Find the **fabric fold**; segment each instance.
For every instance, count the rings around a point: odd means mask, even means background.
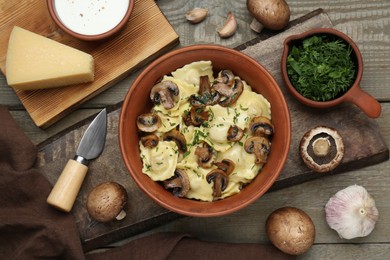
[[[294,259],[294,257],[286,255],[270,245],[217,243],[198,240],[187,234],[171,233],[158,233],[131,241],[122,246],[89,254],[84,254],[78,230],[72,214],[61,212],[51,207],[45,201],[51,190],[52,186],[47,180],[34,166],[37,156],[37,149],[29,139],[18,126],[6,108],[0,105],[0,221],[0,259],[69,259],[73,260],[86,259],[96,260],[103,259],[138,259],[142,260],[177,259],[279,259]]]

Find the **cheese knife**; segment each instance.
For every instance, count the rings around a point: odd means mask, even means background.
[[[107,114],[106,109],[103,109],[94,119],[90,124],[84,134],[77,148],[75,157],[69,160],[59,177],[47,199],[48,204],[64,212],[70,212],[72,208],[88,170],[88,165],[89,161],[98,157],[102,153],[105,144],[107,127]]]

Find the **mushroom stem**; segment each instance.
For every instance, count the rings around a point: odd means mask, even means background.
[[[116,217],[115,216],[116,220],[121,220],[125,218],[126,216],[126,212],[123,210],[121,210],[121,211]]]
[[[330,140],[329,142],[328,138],[317,138],[313,143],[313,151],[316,156],[325,156],[329,153],[331,144],[330,145]]]
[[[250,25],[250,28],[254,31],[258,33],[259,33],[263,30],[264,26],[254,18],[253,19]]]

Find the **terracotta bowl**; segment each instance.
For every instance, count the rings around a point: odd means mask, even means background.
[[[284,48],[281,63],[281,67],[282,77],[288,89],[295,98],[300,102],[308,106],[316,108],[330,108],[345,102],[349,102],[354,104],[360,108],[366,115],[372,118],[376,118],[380,116],[381,110],[381,106],[379,102],[359,87],[363,72],[363,61],[361,53],[359,49],[352,39],[343,33],[333,28],[319,28],[310,30],[298,35],[293,35],[285,39],[284,44]],[[345,93],[332,100],[326,101],[314,101],[301,95],[292,84],[287,73],[287,58],[292,47],[301,45],[303,40],[314,35],[326,35],[333,38],[342,40],[352,47],[351,59],[355,62],[357,69],[354,82]]]
[[[124,162],[130,174],[140,189],[156,202],[167,209],[183,215],[202,217],[218,216],[231,213],[247,206],[266,192],[274,183],[282,169],[287,157],[290,145],[291,129],[290,114],[284,97],[278,85],[272,76],[257,62],[248,56],[235,50],[220,46],[210,45],[196,45],[175,50],[159,58],[145,68],[135,80],[125,98],[121,112],[119,124],[119,140],[121,152]],[[151,88],[165,75],[189,63],[203,60],[211,60],[215,74],[222,69],[229,69],[252,86],[253,90],[265,96],[271,104],[272,121],[275,128],[275,133],[272,139],[272,146],[268,161],[258,176],[239,193],[219,201],[205,202],[175,197],[161,185],[142,173],[142,162],[140,158],[139,143],[139,137],[137,131],[136,120],[138,115],[150,111],[152,103],[149,97]]]
[[[47,6],[51,17],[58,27],[66,33],[78,39],[86,41],[99,41],[108,39],[121,31],[127,23],[134,8],[134,0],[122,0],[123,6],[113,2],[103,3],[86,1],[71,1],[47,0]],[[113,13],[121,16],[115,17],[110,13],[106,17],[98,16],[98,14],[108,13],[108,10],[113,10]],[[98,31],[89,32],[85,24],[92,27],[97,28]],[[110,5],[115,6],[112,8],[120,8],[117,10],[113,9],[109,6],[104,5]],[[111,21],[104,24],[100,21]],[[124,7],[124,11],[120,9]],[[66,17],[71,17],[70,19]]]

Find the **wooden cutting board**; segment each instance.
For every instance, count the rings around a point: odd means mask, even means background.
[[[39,127],[45,128],[57,121],[73,110],[79,105],[110,87],[138,68],[175,46],[179,41],[179,37],[153,0],[135,0],[134,10],[127,25],[121,33],[108,41],[100,42],[84,42],[67,35],[56,26],[50,16],[46,6],[46,1],[41,0],[37,1],[18,1],[0,0],[0,69],[6,76],[5,65],[7,48],[10,31],[16,25],[91,54],[95,60],[95,80],[90,83],[75,85],[62,88],[28,91],[14,90],[34,122]]]
[[[292,125],[292,139],[291,148],[285,165],[280,175],[271,190],[279,189],[313,179],[325,177],[330,174],[320,174],[310,171],[301,161],[298,154],[298,145],[304,133],[309,129],[317,125],[327,125],[338,129],[344,138],[346,154],[341,164],[332,174],[341,173],[381,162],[389,159],[389,150],[380,132],[376,121],[368,118],[358,109],[352,105],[346,104],[333,109],[320,111],[310,109],[300,104],[288,93],[282,81],[280,73],[280,61],[283,41],[287,36],[305,31],[312,28],[325,27],[332,27],[331,22],[326,14],[319,10],[290,23],[290,27],[284,32],[274,35],[269,32],[263,32],[260,37],[236,48],[260,62],[276,79],[284,94],[290,110]],[[83,245],[86,251],[142,232],[182,216],[169,211],[156,204],[141,191],[128,174],[121,157],[117,136],[120,107],[111,107],[108,116],[108,131],[106,145],[102,155],[90,164],[90,170],[88,174],[72,211],[78,227]],[[129,203],[126,209],[127,217],[121,221],[116,221],[108,223],[98,223],[90,218],[85,208],[86,197],[94,186],[105,181],[115,181],[122,184],[127,190],[129,197]],[[54,184],[68,159],[73,157],[80,139],[91,120],[87,120],[84,125],[69,132],[50,143],[40,149],[38,160],[38,165],[42,173]]]

